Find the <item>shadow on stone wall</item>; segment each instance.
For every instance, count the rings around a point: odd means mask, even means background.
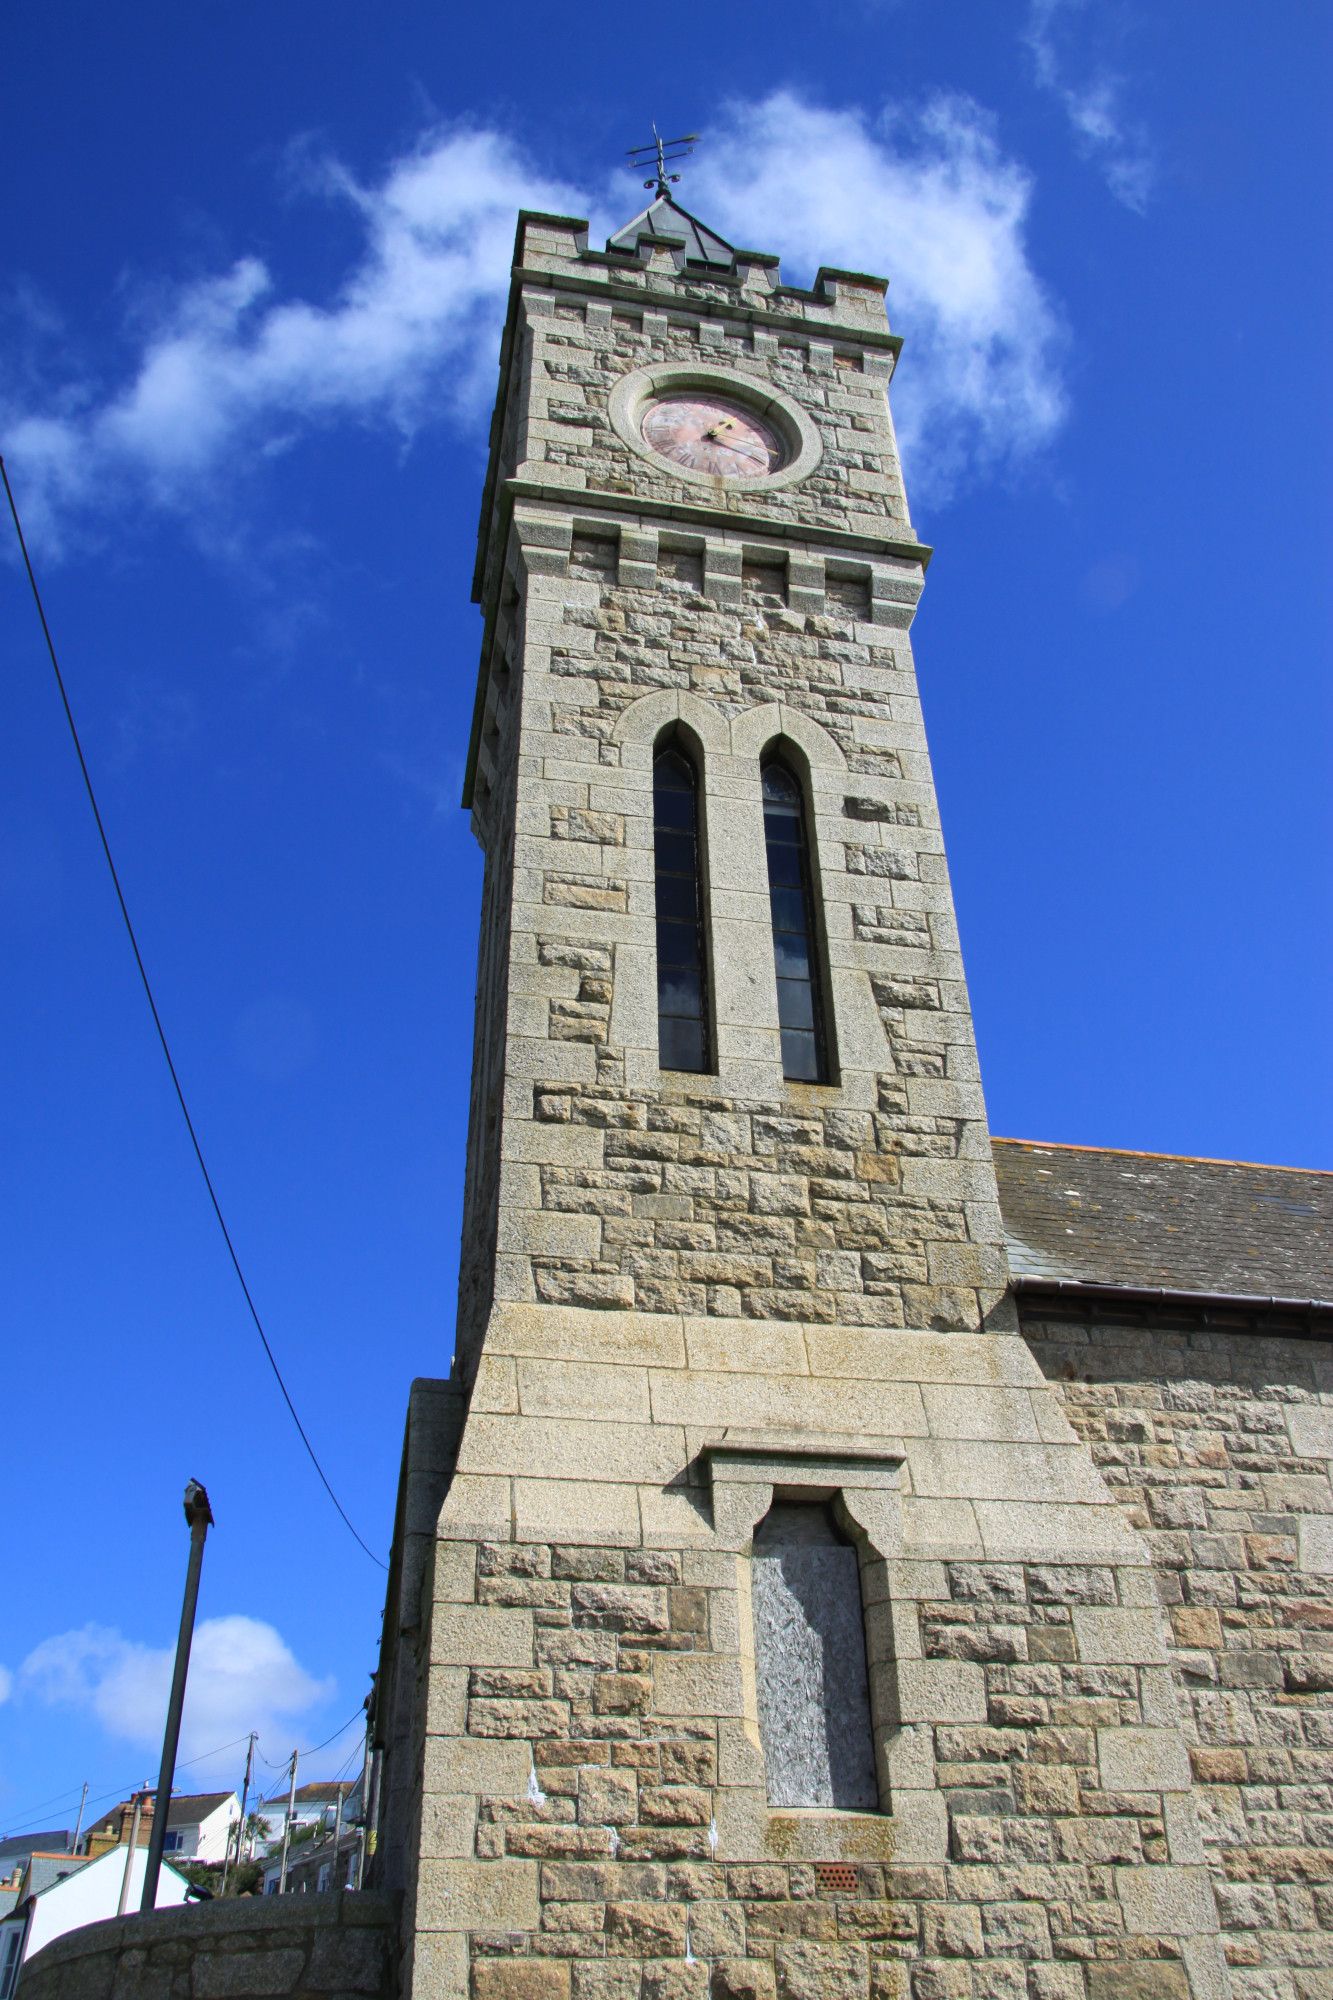
[[[249,2000],[324,2000],[324,1996],[373,1996],[373,2000],[394,2000],[397,1905],[392,1897],[347,1891],[266,1898],[249,1897],[198,1904],[102,1921],[70,1932],[41,1949],[23,1967],[15,2000]]]

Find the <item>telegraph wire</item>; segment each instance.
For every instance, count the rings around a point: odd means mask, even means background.
[[[355,1722],[362,1719],[364,1715],[364,1707],[359,1707],[350,1717],[319,1745],[297,1751],[298,1758],[305,1759],[317,1754],[334,1742]],[[288,1769],[291,1761],[290,1756],[278,1763],[274,1763],[265,1756],[256,1739],[256,1747],[261,1760],[272,1770],[281,1771]]]
[[[245,1735],[228,1743],[177,1764],[176,1770],[184,1770],[222,1754],[248,1740]],[[127,1794],[143,1787],[133,1784],[114,1788],[97,1796],[87,1803],[97,1806],[111,1799],[122,1798]],[[32,1813],[40,1812],[46,1807],[56,1805],[62,1799],[73,1798],[76,1787],[25,1810]],[[30,1818],[12,1827],[0,1838],[9,1839],[30,1829],[39,1823],[34,1819]]]
[[[329,1479],[300,1418],[269,1341],[241,1265],[210,1174],[169,1045],[121,885],[87,765],[4,459],[0,454],[0,472],[26,572],[89,801],[121,913],[159,1041],[202,1178],[240,1288],[266,1356],[303,1445],[335,1509],[364,1553],[386,1572],[389,1566],[368,1546],[346,1512]]]

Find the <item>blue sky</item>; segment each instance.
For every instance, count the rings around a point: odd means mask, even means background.
[[[938,550],[915,636],[994,1130],[1004,1134],[1328,1166],[1328,245],[1327,14],[1294,0],[1180,9],[1071,0],[958,0],[495,11],[383,5],[92,8],[55,1],[11,15],[3,91],[6,202],[0,301],[0,430],[115,851],[189,1097],[261,1312],[336,1487],[368,1542],[387,1548],[408,1381],[446,1371],[451,1353],[479,862],[458,798],[480,633],[468,586],[514,208],[586,212],[603,235],[643,199],[620,155],[658,123],[705,134],[681,195],[727,236],[778,253],[796,281],[824,262],[885,272],[905,354],[894,389],[917,528]],[[208,1212],[135,978],[30,606],[8,551],[0,575],[0,918],[3,934],[6,1615],[0,1627],[0,1829],[70,1823],[84,1777],[97,1798],[150,1774],[185,1554],[180,1489],[202,1477],[215,1504],[185,1757],[257,1730],[273,1765],[356,1716],[376,1652],[382,1579],[333,1514],[291,1432]],[[182,1771],[182,1783],[239,1779],[236,1747]],[[309,1766],[323,1776],[354,1751],[352,1727]]]

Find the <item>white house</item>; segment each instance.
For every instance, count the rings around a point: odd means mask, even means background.
[[[338,1816],[337,1809],[340,1794],[343,1802],[342,1819],[347,1823],[359,1809],[360,1779],[353,1781],[316,1781],[297,1787],[291,1815],[291,1828],[294,1836],[306,1829],[320,1829],[331,1832]],[[287,1818],[288,1794],[284,1789],[256,1807],[258,1816],[267,1824],[268,1833],[254,1843],[255,1854],[262,1857],[274,1853],[280,1847]]]
[[[70,1930],[117,1915],[128,1866],[129,1875],[126,1911],[139,1911],[147,1859],[146,1847],[111,1849],[96,1857],[32,1855],[26,1872],[24,1889],[13,1912],[0,1923],[0,2000],[10,2000],[21,1965],[43,1946]],[[159,1878],[155,1907],[177,1906],[185,1901],[190,1884],[169,1864],[164,1864]]]
[[[240,1802],[234,1791],[222,1794],[172,1796],[163,1854],[177,1860],[224,1861],[236,1821],[240,1818]]]
[[[221,1863],[225,1858],[229,1839],[241,1810],[235,1791],[222,1793],[173,1795],[169,1807],[163,1855],[176,1861],[191,1860]],[[85,1841],[89,1853],[96,1854],[112,1841],[123,1844],[128,1840],[132,1822],[134,1801],[124,1801],[90,1827]],[[145,1795],[147,1802],[142,1809],[137,1841],[147,1847],[151,1833],[152,1799]]]

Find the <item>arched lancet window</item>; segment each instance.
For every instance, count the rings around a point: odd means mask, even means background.
[[[863,1608],[857,1552],[841,1535],[828,1505],[775,1503],[755,1533],[751,1569],[758,1710],[770,1805],[876,1811],[879,1802],[870,1709]]]
[[[769,759],[762,768],[765,831],[784,1076],[789,1079],[820,1083],[828,1081],[827,1044],[823,1021],[816,943],[815,911],[802,792],[796,777],[779,760]]]
[[[703,1073],[710,1067],[707,968],[703,931],[702,854],[697,772],[692,761],[677,745],[669,743],[656,754],[653,777],[659,1046],[659,1064],[665,1069]]]

